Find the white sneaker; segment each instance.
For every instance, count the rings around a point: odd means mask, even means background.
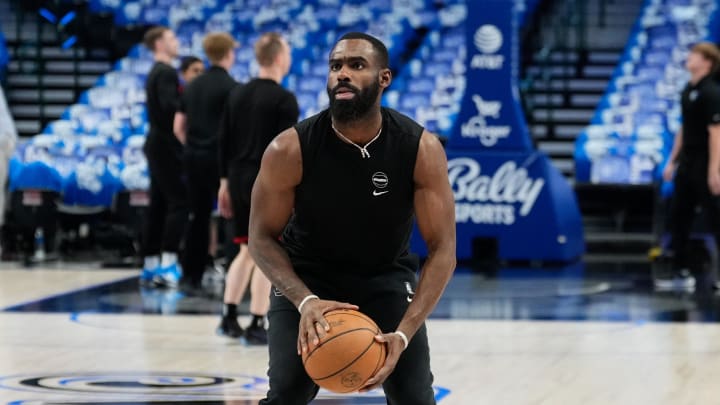
[[[674,272],[670,275],[661,277],[655,279],[655,287],[659,290],[682,290],[691,291],[695,289],[696,281],[688,269],[682,269]]]
[[[153,283],[155,278],[160,272],[161,269],[158,265],[158,267],[151,269],[147,268],[143,268],[141,272],[140,279],[141,284],[148,285]]]
[[[154,276],[153,280],[157,285],[162,286],[168,287],[175,288],[179,285],[180,280],[182,276],[182,269],[178,262],[167,267],[161,268]]]

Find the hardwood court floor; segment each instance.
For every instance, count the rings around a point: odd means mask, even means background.
[[[711,294],[658,294],[647,288],[647,277],[642,269],[634,273],[584,270],[581,276],[564,271],[552,274],[535,271],[501,271],[490,276],[459,272],[428,325],[438,404],[720,404],[720,334],[718,297]],[[266,347],[250,347],[214,335],[219,307],[216,301],[156,290],[154,295],[140,289],[134,276],[137,272],[57,268],[25,270],[6,265],[0,270],[0,297],[4,310],[0,314],[0,404],[155,403],[255,404],[265,393]],[[381,393],[337,397],[322,392],[316,404],[383,404]]]

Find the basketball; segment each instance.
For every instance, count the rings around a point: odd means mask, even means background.
[[[333,310],[324,315],[331,328],[318,345],[303,355],[303,363],[307,373],[313,381],[321,387],[336,393],[348,393],[357,391],[383,366],[386,356],[385,344],[375,341],[374,337],[382,332],[373,320],[360,312],[352,310]]]

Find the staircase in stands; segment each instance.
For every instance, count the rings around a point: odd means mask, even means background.
[[[627,41],[631,28],[638,16],[643,0],[558,0],[553,3],[540,23],[542,25],[534,35],[539,35],[538,47],[529,54],[531,59],[524,61],[524,77],[534,77],[532,86],[525,92],[525,102],[530,115],[528,119],[531,132],[539,149],[545,151],[565,176],[571,179],[574,175],[573,155],[575,138],[590,121],[611,77]],[[561,15],[569,9],[571,21],[564,21]],[[557,26],[570,24],[567,32],[558,31]],[[581,23],[585,31],[582,35],[576,27]],[[558,32],[562,32],[563,38],[557,38]],[[582,4],[583,9],[578,9],[578,4]],[[559,44],[555,46],[547,46],[551,43]]]
[[[0,26],[6,38],[10,59],[7,79],[6,98],[20,136],[31,136],[40,132],[48,122],[58,119],[67,107],[75,102],[83,91],[92,86],[100,75],[110,70],[112,66],[110,53],[104,47],[83,47],[76,45],[66,49],[61,46],[66,39],[59,34],[56,26],[40,16],[37,11],[32,9],[20,1],[0,0]]]

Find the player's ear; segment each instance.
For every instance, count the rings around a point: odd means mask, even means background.
[[[379,70],[379,81],[381,88],[385,88],[389,87],[392,81],[392,73],[390,69],[386,68]]]

